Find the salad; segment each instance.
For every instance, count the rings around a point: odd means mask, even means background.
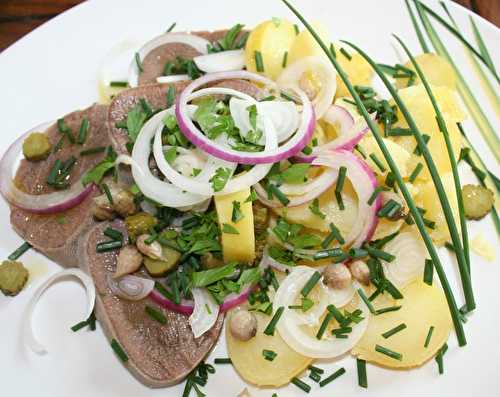
[[[443,373],[447,341],[454,330],[459,346],[467,345],[464,323],[476,306],[471,281],[471,248],[489,256],[491,249],[484,239],[470,243],[466,224],[491,214],[498,227],[497,207],[498,179],[479,163],[460,123],[467,117],[456,90],[464,83],[448,56],[427,51],[414,56],[399,37],[394,37],[409,59],[404,65],[379,63],[349,41],[332,41],[323,25],[312,27],[290,3],[283,1],[303,23],[304,29],[282,17],[265,20],[249,31],[240,23],[227,30],[211,32],[178,32],[174,23],[168,31],[134,50],[126,79],[103,77],[99,84],[101,103],[33,128],[14,142],[1,159],[0,191],[11,207],[11,224],[26,242],[0,266],[0,288],[5,295],[18,295],[28,280],[28,271],[19,259],[31,246],[67,268],[47,280],[35,293],[28,308],[24,335],[27,346],[39,354],[47,351],[32,333],[31,315],[38,299],[53,282],[70,275],[81,280],[87,291],[88,313],[72,330],[95,329],[98,321],[118,358],[139,381],[150,387],[163,387],[185,381],[184,396],[203,395],[202,389],[219,365],[230,365],[250,385],[275,389],[289,385],[310,393],[313,384],[325,389],[346,371],[343,367],[327,374],[320,364],[349,354],[356,360],[358,386],[368,388],[369,363],[392,369],[414,369],[435,358],[439,373]],[[460,309],[436,250],[445,246],[456,258],[465,304]],[[479,178],[478,184],[462,184],[457,163],[467,162]],[[217,357],[212,365],[205,360],[219,339],[224,339],[229,357]],[[426,27],[435,13],[416,0],[417,13]],[[458,28],[440,19],[464,41]],[[375,76],[383,82],[383,91],[374,87]],[[407,2],[414,23],[417,18]]]

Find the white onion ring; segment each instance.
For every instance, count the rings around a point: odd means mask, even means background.
[[[336,150],[322,153],[313,161],[312,165],[320,165],[330,167],[339,170],[342,165],[347,168],[346,178],[349,178],[358,198],[358,212],[356,220],[348,236],[344,237],[346,244],[355,247],[360,247],[363,243],[371,238],[378,222],[377,213],[381,205],[381,198],[379,194],[371,206],[367,203],[377,186],[377,181],[373,172],[367,164],[361,159],[350,152],[345,150]]]
[[[186,137],[197,147],[205,152],[223,160],[243,164],[254,164],[273,163],[292,156],[302,150],[310,139],[313,133],[315,125],[314,110],[310,102],[307,97],[302,91],[296,90],[302,102],[302,118],[300,127],[293,137],[275,151],[268,153],[267,151],[261,152],[242,152],[221,146],[204,135],[195,125],[189,116],[189,112],[187,106],[193,92],[198,88],[215,81],[233,79],[246,79],[255,81],[263,84],[274,85],[272,81],[266,78],[256,74],[244,71],[216,73],[201,77],[193,82],[177,97],[176,108],[176,116],[178,121],[179,127]]]
[[[263,250],[263,255],[259,264],[259,267],[262,271],[269,267],[271,267],[275,270],[279,271],[283,273],[287,273],[294,269],[294,266],[289,266],[278,261],[272,258],[269,253],[269,249],[268,245],[266,245]]]
[[[292,86],[300,89],[300,80],[304,72],[311,70],[319,75],[322,84],[319,92],[312,101],[317,119],[321,119],[333,101],[337,87],[336,76],[336,71],[332,65],[322,57],[316,56],[309,56],[296,61],[285,68],[278,77],[277,82],[280,87],[285,86]]]
[[[181,81],[190,80],[190,77],[186,74],[179,74],[177,75],[160,76],[155,79],[157,83],[165,84],[169,84]]]
[[[22,146],[25,139],[33,132],[44,132],[54,123],[48,122],[35,127],[31,129],[12,143],[3,156],[0,162],[0,192],[5,199],[11,204],[17,207],[36,214],[52,214],[61,212],[74,207],[82,202],[90,193],[94,191],[95,186],[91,184],[83,186],[81,179],[71,185],[69,189],[46,194],[36,195],[27,194],[16,187],[13,181],[13,169],[22,151]]]
[[[204,288],[193,288],[191,292],[193,296],[194,304],[194,308],[193,312],[189,318],[190,325],[195,338],[202,336],[206,332],[211,329],[217,320],[220,308],[208,291]]]
[[[208,50],[209,41],[193,34],[181,33],[167,33],[156,37],[145,44],[137,52],[141,61],[154,49],[163,45],[171,43],[179,43],[188,45],[194,48],[202,54],[206,54]],[[135,59],[133,59],[129,68],[129,74],[128,81],[130,87],[135,87],[138,85],[139,75],[138,67]]]
[[[232,71],[241,70],[244,68],[245,64],[244,50],[229,50],[216,53],[212,53],[206,55],[202,55],[192,58],[198,69],[206,73],[211,73]]]
[[[177,208],[198,204],[208,199],[210,197],[185,192],[170,183],[157,179],[151,172],[149,168],[149,158],[151,150],[150,143],[155,134],[158,124],[162,122],[163,112],[160,112],[152,117],[142,128],[136,140],[132,153],[132,162],[130,162],[134,179],[142,193],[147,197],[165,206]],[[120,161],[126,160],[123,156],[119,156]]]
[[[132,301],[138,301],[147,297],[154,288],[155,282],[150,279],[129,275],[124,276],[118,279],[114,279],[109,273],[107,276],[107,283],[113,294],[121,298]]]
[[[32,318],[34,309],[37,303],[44,292],[47,289],[55,282],[62,278],[65,278],[71,276],[78,278],[85,288],[87,296],[87,311],[84,318],[88,319],[91,315],[94,309],[96,293],[94,284],[91,278],[80,269],[66,269],[53,275],[44,282],[35,292],[28,303],[23,324],[23,334],[26,345],[34,352],[41,355],[46,354],[47,352],[46,348],[34,337],[32,326]]]

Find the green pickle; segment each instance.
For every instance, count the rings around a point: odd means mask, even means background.
[[[162,247],[162,259],[160,260],[152,259],[148,257],[144,257],[144,265],[149,274],[154,277],[159,277],[164,275],[175,268],[179,262],[181,255],[181,253],[171,248],[167,247]]]
[[[18,294],[24,287],[28,279],[29,275],[28,270],[24,267],[22,263],[17,261],[3,261],[2,265],[0,265],[0,289],[5,295],[10,296],[14,296]]]
[[[126,225],[129,236],[134,239],[143,234],[149,233],[150,229],[154,227],[157,223],[157,219],[151,215],[145,212],[139,212],[137,214],[125,217],[125,221]]]
[[[52,146],[46,134],[38,132],[31,133],[24,141],[22,148],[23,154],[25,158],[29,161],[40,161],[46,159],[49,155],[52,149]]]

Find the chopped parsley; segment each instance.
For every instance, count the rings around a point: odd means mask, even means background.
[[[218,192],[223,190],[228,181],[231,176],[232,172],[229,168],[222,167],[218,167],[215,173],[209,181],[213,184],[212,185],[214,192]]]

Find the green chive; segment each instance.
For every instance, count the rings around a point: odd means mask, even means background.
[[[284,309],[283,305],[277,309],[277,310],[269,323],[263,332],[267,335],[270,336],[274,336],[275,328],[282,314],[283,314]]]
[[[353,58],[352,57],[345,49],[341,47],[340,49],[340,53],[346,57],[349,61]]]
[[[229,358],[215,358],[214,360],[214,364],[220,365],[225,364],[232,364],[232,360]]]
[[[295,33],[297,36],[300,32],[299,28],[297,24],[292,25],[294,26]]]
[[[368,251],[364,250],[366,249],[358,248],[351,248],[349,251],[349,256],[354,259],[359,259],[368,256]]]
[[[366,368],[366,361],[358,358],[356,361],[357,363],[358,385],[361,387],[366,388],[368,387],[367,373]]]
[[[399,233],[399,231],[398,231],[372,243],[372,245],[376,248],[381,249],[386,244],[390,241],[392,241]]]
[[[144,71],[141,59],[140,60],[140,56],[138,52],[136,52],[135,55],[135,62],[138,69],[139,74],[140,74]]]
[[[435,222],[425,218],[423,218],[423,222],[425,225],[427,227],[433,230],[434,230],[436,225]]]
[[[59,132],[67,137],[70,142],[71,143],[75,143],[75,140],[72,134],[72,132],[70,128],[66,125],[64,118],[61,118],[57,120],[57,124]]]
[[[377,197],[381,192],[385,190],[384,188],[379,186],[374,190],[369,199],[367,202],[367,204],[371,206],[374,202]]]
[[[463,326],[460,319],[456,302],[452,291],[432,240],[427,231],[411,195],[402,178],[400,173],[383,140],[377,125],[371,118],[358,94],[350,82],[345,72],[331,54],[325,44],[307,21],[302,16],[287,0],[282,0],[287,6],[304,24],[326,54],[337,71],[340,78],[354,99],[359,110],[369,127],[392,172],[395,175],[398,186],[409,207],[411,213],[421,234],[427,249],[434,263],[447,299],[448,304],[456,332],[458,341],[460,346],[464,346],[466,342]],[[359,53],[374,67],[379,76],[383,74],[371,58],[370,58],[360,50],[356,48]],[[384,83],[388,88],[391,84],[383,75]],[[392,88],[391,93],[393,97],[398,97],[397,92]],[[399,108],[404,108],[404,102],[402,107],[399,103]]]
[[[103,234],[108,237],[116,241],[122,241],[123,239],[123,234],[119,231],[110,227],[108,227],[104,230]]]
[[[321,375],[313,371],[311,371],[309,375],[309,378],[313,380],[313,381],[317,383],[320,382],[321,378]]]
[[[409,178],[409,182],[412,183],[414,182],[419,174],[422,170],[423,169],[423,165],[422,163],[418,163],[415,168],[412,172]]]
[[[411,136],[413,135],[410,129],[406,128],[391,128],[391,129],[387,131],[387,135],[390,136]]]
[[[293,384],[302,390],[306,393],[309,393],[311,389],[311,386],[310,386],[301,380],[295,377],[291,379],[291,383]]]
[[[313,365],[309,365],[308,368],[310,370],[313,372],[315,372],[319,374],[323,374],[324,372],[324,370],[320,368]]]
[[[335,329],[332,330],[332,334],[335,335],[343,334],[347,334],[352,332],[352,327],[342,326],[344,327],[342,327]]]
[[[304,286],[301,291],[301,295],[306,298],[308,295],[315,286],[320,279],[321,277],[321,273],[317,271],[315,271],[311,277],[309,279]]]
[[[324,379],[319,383],[320,387],[323,387],[330,383],[345,373],[347,373],[346,372],[345,368],[342,367],[326,378]]]
[[[446,343],[445,343],[438,352],[435,358],[438,365],[439,374],[443,374],[444,372],[444,368],[443,357],[446,352],[448,349],[448,347]]]
[[[396,352],[384,347],[377,344],[375,347],[375,351],[376,351],[387,356],[399,361],[403,361],[402,360],[403,357],[401,353]]]
[[[424,343],[424,347],[426,348],[428,347],[432,337],[433,332],[435,327],[434,326],[430,326]]]
[[[122,241],[107,241],[109,242],[105,242],[97,244],[96,248],[96,252],[98,253],[102,253],[110,251],[121,248],[123,245]]]
[[[340,233],[339,229],[332,223],[331,222],[329,226],[331,231],[329,235],[323,240],[321,244],[322,248],[326,249],[332,242],[334,239],[338,241],[340,245],[341,244],[345,244],[345,240],[344,239]]]
[[[331,304],[327,306],[327,308],[328,312],[332,314],[337,322],[342,326],[344,326],[348,322],[345,316],[332,304]]]
[[[128,356],[123,349],[116,339],[112,339],[111,343],[111,347],[121,360],[124,363],[128,361]]]
[[[364,248],[368,251],[369,255],[375,258],[381,259],[388,262],[392,262],[395,258],[395,256],[382,250],[376,248],[369,245],[370,244],[366,244],[365,243]]]
[[[288,59],[288,52],[287,50],[284,54],[282,62],[282,67],[285,68],[286,68]]]
[[[104,192],[108,200],[111,205],[114,205],[114,203],[112,195],[108,186],[106,183],[102,183],[101,186],[101,188]]]
[[[416,32],[419,41],[421,46],[424,53],[428,53],[430,52],[424,37],[418,23],[410,5],[408,0],[405,0],[407,8],[409,12],[411,20]]]
[[[111,81],[109,84],[110,87],[117,87],[124,88],[128,87],[128,82],[126,81]]]
[[[377,315],[378,315],[390,312],[397,311],[401,309],[401,306],[391,306],[384,308],[375,310],[374,314]]]
[[[339,261],[343,261],[347,256],[342,250],[341,248],[333,248],[335,249],[324,250],[318,251],[318,252],[314,254],[313,259],[315,260],[319,260],[329,258],[335,258]]]
[[[397,333],[407,328],[406,324],[402,323],[388,331],[387,331],[381,335],[385,338],[386,339],[387,339]]]
[[[262,352],[263,355],[266,360],[271,361],[272,361],[277,357],[277,353],[271,350],[266,350],[265,348]]]
[[[80,151],[80,155],[83,156],[91,155],[95,154],[102,153],[106,150],[106,147],[93,147],[95,148],[91,148]]]
[[[372,314],[375,314],[375,310],[372,303],[370,301],[366,295],[362,288],[358,288],[358,290],[357,291],[360,297],[366,305]]]
[[[173,106],[175,102],[175,89],[173,85],[170,85],[167,92],[166,97],[166,104],[167,108],[169,108]]]
[[[341,166],[339,169],[337,181],[335,191],[339,193],[342,192],[342,191],[346,177],[347,169],[345,166]]]
[[[392,199],[390,199],[390,200],[386,202],[382,208],[377,212],[377,216],[381,218],[387,217],[387,218],[391,217],[388,215],[393,212],[394,209],[398,210],[402,208],[401,204],[396,201]]]
[[[167,319],[165,315],[160,311],[150,306],[146,305],[145,308],[145,312],[153,319],[159,323],[163,325],[167,324]]]
[[[55,153],[61,149],[63,145],[65,137],[64,134],[58,141],[54,147],[53,149],[53,153]]]
[[[433,261],[429,259],[426,259],[425,262],[424,274],[423,279],[424,282],[429,285],[432,286],[433,280],[433,270],[434,266],[433,265]]]
[[[334,317],[333,313],[330,312],[329,311],[323,320],[318,331],[316,335],[316,337],[319,341],[322,338],[325,332],[328,325],[333,318]]]
[[[27,242],[25,242],[20,246],[13,252],[8,256],[8,260],[12,261],[16,261],[18,259],[33,246]]]
[[[387,170],[386,169],[384,165],[376,155],[375,153],[371,153],[369,156],[382,173],[383,173]]]
[[[255,51],[254,53],[256,68],[257,72],[264,72],[264,67],[262,53],[259,51]]]
[[[51,169],[47,178],[47,184],[51,185],[55,184],[58,174],[62,166],[62,162],[60,159],[56,159],[52,168]]]
[[[418,142],[413,154],[420,156],[422,155],[422,147],[426,147],[426,146],[430,139],[430,136],[426,134],[421,134],[421,142]]]
[[[168,29],[167,28],[166,33],[168,33],[172,31],[175,27],[177,23],[175,22],[173,23],[172,23]]]
[[[87,118],[83,118],[81,123],[80,125],[79,132],[77,137],[76,142],[81,145],[85,143],[90,125],[89,121]]]
[[[290,200],[287,198],[285,194],[281,192],[277,186],[272,184],[269,184],[267,188],[268,192],[275,197],[285,206],[289,205]]]
[[[88,325],[88,321],[82,321],[78,323],[71,327],[71,329],[73,332],[77,332],[82,329]]]

